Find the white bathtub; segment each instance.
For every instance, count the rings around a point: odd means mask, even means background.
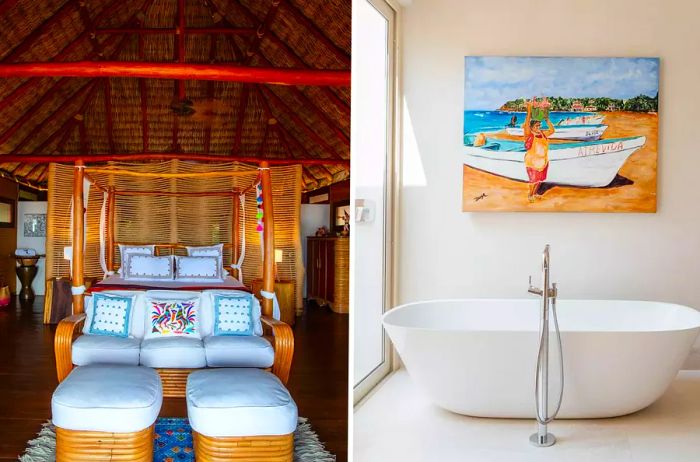
[[[540,308],[538,299],[523,300],[468,299],[426,301],[397,307],[384,315],[384,325],[414,382],[440,407],[457,413],[481,417],[516,418],[535,418],[535,376]],[[663,394],[676,375],[700,331],[700,313],[685,306],[657,302],[627,301],[559,300],[557,304],[563,345],[565,381],[563,403],[558,418],[599,418],[625,415],[649,406]],[[555,397],[559,386],[559,372],[553,335],[551,340],[550,396]]]

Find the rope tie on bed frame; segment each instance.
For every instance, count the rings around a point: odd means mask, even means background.
[[[107,192],[104,192],[102,205],[100,213],[99,230],[99,262],[105,278],[114,274],[114,272],[109,270],[106,263],[106,245],[105,241],[106,227],[106,214],[107,204],[109,196]]]
[[[271,299],[273,302],[273,318],[280,321],[281,316],[279,303],[275,292],[271,292],[265,291],[261,289],[260,292],[261,296],[267,299]]]
[[[241,224],[242,229],[241,236],[241,247],[239,257],[237,262],[230,265],[231,268],[238,270],[238,278],[242,284],[244,283],[243,272],[243,263],[245,259],[246,243],[245,222],[246,224],[245,201],[245,192],[239,195],[240,199],[239,204],[240,202],[241,212],[242,217]]]
[[[71,286],[71,294],[74,295],[81,295],[85,293],[86,289],[85,285],[80,285],[82,286]]]

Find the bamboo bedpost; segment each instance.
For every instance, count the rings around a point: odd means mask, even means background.
[[[270,293],[274,293],[274,284],[275,280],[274,271],[274,221],[272,195],[271,176],[268,162],[264,161],[260,163],[261,173],[261,182],[263,198],[263,239],[264,243],[263,250],[263,275],[262,290]],[[266,316],[272,316],[273,312],[273,300],[262,297],[262,313]]]
[[[114,225],[115,223],[115,213],[116,197],[114,188],[109,188],[107,194],[108,194],[107,203],[106,246],[107,244],[106,255],[106,263],[108,271],[114,271],[115,243]]]
[[[72,283],[73,314],[83,313],[84,271],[84,197],[83,195],[85,167],[84,162],[78,160],[75,164],[73,179],[73,214],[72,259],[72,273],[71,277]]]
[[[241,196],[238,194],[234,194],[232,200],[232,242],[233,246],[232,251],[232,265],[236,265],[238,262],[240,254],[240,206]],[[241,269],[236,269],[236,277],[240,280]]]

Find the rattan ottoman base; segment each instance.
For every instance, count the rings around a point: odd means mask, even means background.
[[[67,430],[56,426],[56,462],[90,462],[107,461],[124,462],[128,461],[135,462],[153,462],[154,427],[152,426],[141,431],[130,433],[114,433]]]
[[[197,462],[253,461],[258,462],[292,462],[294,449],[293,433],[287,435],[277,436],[226,437],[209,437],[193,431],[194,449]]]

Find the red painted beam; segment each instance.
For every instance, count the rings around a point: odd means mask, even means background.
[[[325,151],[331,154],[336,158],[340,157],[330,145],[321,137],[318,134],[313,128],[308,126],[282,99],[271,90],[265,86],[258,86],[259,90],[267,96],[276,107],[281,107],[283,111],[287,113],[288,117],[315,143],[319,145]]]
[[[121,61],[77,61],[79,62],[0,63],[0,78],[15,77],[137,77],[157,79],[196,80],[211,80],[266,84],[322,86],[350,86],[350,71],[253,67],[230,65],[165,63]]]
[[[101,29],[96,29],[95,33],[99,35],[110,34],[147,35],[174,35],[178,33],[177,29],[171,28],[105,28]],[[219,35],[242,36],[251,36],[256,34],[255,29],[249,28],[187,28],[184,35]]]
[[[106,130],[107,132],[109,149],[110,153],[115,153],[115,147],[113,133],[113,116],[112,112],[111,89],[111,84],[109,78],[105,78],[103,85],[104,95],[104,100],[106,119]]]
[[[0,163],[49,163],[53,162],[66,163],[74,163],[78,161],[89,163],[116,161],[157,161],[178,159],[205,162],[231,162],[258,163],[265,161],[274,165],[292,165],[296,164],[307,165],[337,165],[350,166],[350,160],[342,159],[287,159],[271,158],[265,159],[257,157],[235,156],[222,156],[193,153],[134,153],[130,154],[104,154],[82,155],[49,155],[43,154],[21,155],[0,155]]]

